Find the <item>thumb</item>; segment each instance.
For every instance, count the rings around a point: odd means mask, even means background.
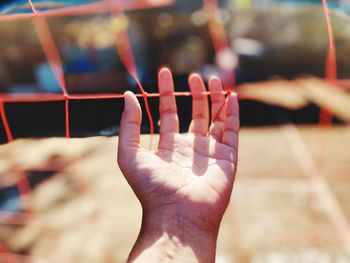
[[[122,115],[120,126],[119,136],[118,155],[118,162],[123,159],[124,156],[129,154],[131,149],[140,148],[139,142],[140,144],[140,132],[141,118],[142,120],[141,113],[141,108],[139,103],[135,95],[132,92],[128,91],[124,93],[124,111]]]

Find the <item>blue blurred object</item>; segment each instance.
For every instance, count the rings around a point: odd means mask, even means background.
[[[61,8],[66,7],[73,6],[90,3],[95,2],[99,2],[95,0],[63,0],[65,1],[53,0],[49,1],[45,0],[32,0],[32,2],[35,6],[37,10],[41,11],[46,10],[57,8]],[[32,11],[28,3],[28,0],[14,0],[10,1],[7,1],[0,3],[0,14],[5,14],[26,13],[31,13]]]
[[[53,93],[60,93],[61,91],[60,87],[48,63],[46,62],[42,62],[37,65],[35,69],[35,73],[37,80],[39,86],[43,91]]]
[[[53,0],[49,1],[45,0],[32,0],[32,3],[35,5],[36,9],[40,11],[66,7],[74,6],[96,2],[100,2],[95,0]],[[27,0],[6,0],[0,2],[0,14],[30,13],[32,12]],[[171,8],[173,12],[191,12],[202,7],[203,3],[199,0],[195,1],[181,0],[175,0],[174,4]],[[252,4],[258,4],[263,3],[263,4],[276,2],[281,3],[289,3],[304,4],[308,3],[315,4],[322,4],[322,0],[252,0]],[[329,7],[337,9],[340,11],[350,13],[350,4],[348,0],[328,0]],[[222,6],[230,0],[218,0],[220,6]],[[130,3],[130,1],[138,1],[136,0],[121,0]]]
[[[65,7],[74,6],[96,2],[100,1],[92,0],[53,0],[49,1],[45,0],[31,0],[37,10],[41,11],[46,10]],[[0,14],[30,13],[32,12],[27,0],[8,0],[0,3]],[[199,0],[194,1],[182,0],[175,0],[175,4],[171,7],[172,11],[179,12],[189,12],[193,11],[202,7],[203,3]],[[229,0],[218,0],[220,7]],[[131,1],[136,3],[139,0],[122,0],[122,2],[127,2],[129,5]]]
[[[331,8],[337,9],[339,11],[346,13],[350,13],[350,1],[348,0],[327,0],[327,5]],[[273,2],[286,3],[305,4],[315,4],[320,5],[322,4],[322,0],[270,0]],[[259,0],[257,0],[258,3]]]
[[[9,187],[0,189],[0,211],[7,211],[16,212],[21,211],[23,210],[22,205],[20,199],[20,195],[17,187],[16,186],[13,186]]]

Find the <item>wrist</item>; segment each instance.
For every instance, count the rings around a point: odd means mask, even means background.
[[[156,211],[144,211],[140,234],[131,254],[128,262],[138,261],[135,259],[140,259],[140,262],[146,258],[150,258],[159,259],[152,262],[215,262],[216,243],[218,232],[218,226],[193,217],[189,218],[177,210],[160,209]]]
[[[142,227],[143,228],[151,229],[155,231],[160,231],[169,233],[177,236],[182,239],[190,238],[188,231],[194,232],[203,235],[210,237],[217,237],[220,222],[212,221],[207,217],[203,217],[199,211],[197,214],[195,208],[185,208],[178,205],[174,205],[174,207],[161,207],[157,209],[153,209],[150,211],[146,209],[143,210]]]

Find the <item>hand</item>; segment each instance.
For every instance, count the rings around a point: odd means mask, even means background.
[[[232,94],[225,100],[220,80],[213,77],[209,82],[209,89],[211,93],[212,109],[211,113],[212,119],[209,131],[209,109],[207,95],[203,94],[205,86],[199,74],[192,74],[189,78],[189,83],[193,98],[192,119],[188,134],[179,134],[179,124],[174,94],[174,86],[171,72],[164,67],[159,74],[160,110],[160,136],[158,149],[153,151],[140,147],[140,140],[141,108],[135,95],[129,91],[125,93],[125,107],[121,122],[118,152],[118,163],[125,177],[141,203],[143,210],[143,220],[140,235],[128,260],[139,260],[147,263],[146,257],[152,257],[152,262],[163,262],[159,256],[163,255],[160,251],[165,250],[168,257],[174,257],[180,262],[214,262],[217,235],[222,216],[228,205],[236,172],[239,124],[238,104],[236,95]],[[155,260],[158,256],[159,261]]]

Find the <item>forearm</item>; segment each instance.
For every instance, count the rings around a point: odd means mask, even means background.
[[[216,243],[218,230],[218,226],[209,226],[187,219],[177,213],[157,213],[147,214],[143,215],[142,227],[138,238],[129,256],[128,262],[184,262],[193,263],[191,262],[211,263],[215,262]]]

